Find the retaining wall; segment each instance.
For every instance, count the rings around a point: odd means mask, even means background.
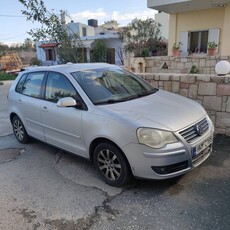
[[[163,56],[155,57],[135,58],[131,58],[130,63],[130,67],[127,62],[125,65],[126,67],[134,72],[139,73],[175,73],[186,74],[190,73],[192,66],[195,66],[198,71],[199,69],[199,74],[215,74],[215,65],[221,60],[225,60],[230,61],[230,56],[221,56],[217,55],[215,56],[195,56],[181,57]]]
[[[163,73],[159,74],[139,73],[137,74],[146,80],[156,87],[162,89],[190,98],[196,101],[202,105],[206,110],[209,115],[215,126],[215,134],[224,134],[230,136],[230,76],[205,75],[201,74],[171,74]]]

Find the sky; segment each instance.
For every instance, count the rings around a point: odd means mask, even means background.
[[[145,19],[149,17],[154,18],[154,14],[156,11],[147,8],[147,0],[118,0],[114,1],[102,0],[80,0],[43,0],[48,10],[58,14],[60,13],[60,10],[65,10],[68,14],[67,18],[67,22],[71,20],[75,22],[81,22],[87,25],[88,19],[98,19],[99,25],[104,23],[104,22],[112,19],[116,20],[119,24],[121,26],[127,25],[132,19],[137,18]],[[23,16],[21,11],[25,9],[23,5],[17,0],[4,0],[1,2],[0,13],[0,23],[1,27],[0,32],[0,42],[8,45],[16,43],[23,43],[25,39],[30,37],[27,33],[31,29],[40,27],[40,23],[32,23],[31,21],[27,21],[25,16]]]

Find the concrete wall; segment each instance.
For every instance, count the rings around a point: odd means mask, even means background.
[[[137,74],[142,77],[156,87],[162,89],[175,93],[182,95],[196,101],[202,105],[206,110],[209,115],[215,126],[215,134],[224,134],[230,136],[230,76],[205,75],[197,74],[199,75],[177,74],[151,74]]]

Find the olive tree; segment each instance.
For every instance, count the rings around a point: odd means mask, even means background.
[[[39,40],[55,42],[60,44],[59,49],[59,57],[62,62],[83,62],[82,52],[79,52],[79,48],[82,49],[83,47],[82,42],[78,34],[72,33],[70,37],[68,34],[65,25],[63,25],[58,15],[53,12],[48,11],[45,5],[43,0],[17,0],[23,4],[26,9],[22,10],[22,14],[26,16],[28,21],[29,20],[33,22],[38,22],[41,24],[41,28],[32,29],[27,33],[32,36],[34,40],[38,41]]]
[[[156,22],[151,18],[145,19],[147,20],[137,19],[137,18],[133,20],[125,27],[123,29],[120,36],[121,39],[124,43],[124,51],[127,52],[133,52],[135,56],[148,56],[148,53],[156,48],[158,44],[162,39],[160,35],[160,24]]]

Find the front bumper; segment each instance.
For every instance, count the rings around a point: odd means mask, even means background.
[[[165,148],[156,150],[140,144],[136,143],[132,143],[124,147],[123,150],[129,162],[134,176],[139,178],[152,179],[166,179],[178,176],[186,173],[198,166],[202,163],[210,156],[212,149],[213,137],[214,129],[212,123],[210,122],[209,130],[195,141],[192,143],[188,143],[182,138],[180,138],[180,141],[176,143],[167,145]]]

